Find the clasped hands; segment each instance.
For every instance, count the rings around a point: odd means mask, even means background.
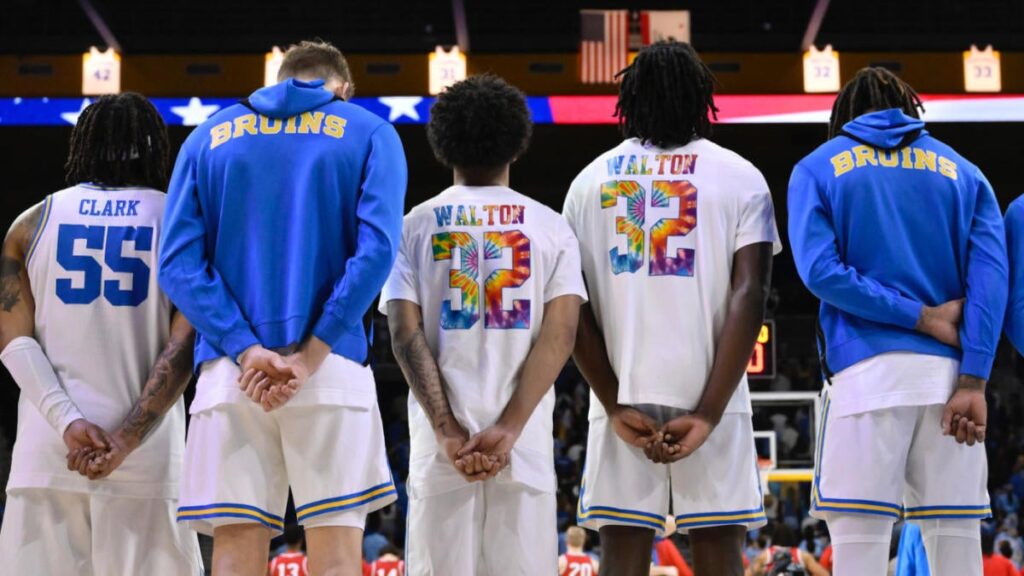
[[[945,406],[941,422],[942,434],[953,437],[957,443],[973,446],[977,442],[984,442],[987,422],[987,405],[985,397],[985,380],[962,373],[959,377],[955,390]],[[935,307],[923,306],[915,329],[947,345],[961,349],[959,331],[963,316],[964,298],[947,302]]]
[[[470,437],[466,429],[452,417],[437,426],[435,431],[438,443],[458,473],[468,482],[483,481],[493,477],[510,464],[511,451],[521,432],[519,428],[499,422]]]
[[[91,480],[97,480],[109,476],[141,442],[137,437],[120,429],[111,434],[99,426],[83,418],[72,421],[63,434],[63,439],[68,450],[66,458],[68,470],[75,471]]]
[[[294,397],[313,372],[305,351],[301,350],[287,355],[282,355],[259,345],[255,345],[246,350],[239,359],[241,372],[237,382],[239,387],[249,399],[262,406],[263,410],[268,412],[281,407]]]
[[[689,456],[704,444],[716,425],[711,418],[698,412],[685,414],[672,419],[660,426],[653,418],[635,408],[619,404],[609,412],[609,419],[616,434],[628,444],[642,449],[646,457],[654,463],[670,463],[678,461]]]

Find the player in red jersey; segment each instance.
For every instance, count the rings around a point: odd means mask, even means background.
[[[283,536],[287,550],[273,558],[269,563],[268,576],[308,576],[307,559],[303,550],[304,536],[302,526],[291,524],[285,527]]]
[[[405,564],[401,557],[402,553],[398,548],[392,545],[386,545],[381,549],[379,557],[371,565],[370,576],[405,576]]]
[[[588,555],[583,550],[586,539],[586,532],[578,526],[570,526],[566,532],[566,538],[567,552],[558,558],[559,576],[592,576],[598,574],[598,562]]]

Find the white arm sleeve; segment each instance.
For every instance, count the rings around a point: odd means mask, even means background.
[[[64,389],[43,350],[35,339],[22,336],[14,339],[0,353],[0,360],[11,374],[25,396],[40,412],[59,434],[63,434],[72,421],[84,417]]]

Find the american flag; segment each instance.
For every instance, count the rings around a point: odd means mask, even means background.
[[[581,10],[580,80],[584,83],[613,83],[615,74],[627,66],[629,42],[629,12],[625,10]]]

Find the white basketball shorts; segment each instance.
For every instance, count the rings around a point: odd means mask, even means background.
[[[898,406],[841,416],[835,415],[827,388],[822,397],[822,420],[819,431],[811,509],[811,516],[827,520],[830,514],[857,513],[912,520],[951,519],[979,519],[991,516],[987,489],[987,460],[984,444],[966,445],[957,444],[953,438],[941,434],[942,403],[919,406]],[[834,378],[834,386],[844,385],[841,378]]]
[[[688,457],[671,464],[658,464],[650,461],[640,448],[629,445],[617,436],[607,417],[602,415],[591,419],[585,469],[580,494],[577,515],[578,524],[594,531],[605,525],[627,525],[653,529],[660,534],[666,531],[666,516],[675,515],[676,530],[685,533],[692,529],[724,525],[744,525],[752,529],[766,524],[757,466],[752,424],[750,414],[726,414],[704,444]],[[661,423],[672,414],[650,414]],[[647,413],[652,411],[638,406]]]
[[[226,393],[218,396],[224,400],[204,406],[193,403],[187,441],[178,520],[205,534],[212,534],[216,526],[239,523],[258,523],[280,532],[291,486],[299,523],[309,528],[320,526],[348,526],[363,529],[366,515],[393,502],[397,495],[387,461],[382,427],[371,370],[333,353],[287,405],[268,413],[239,392],[234,397]],[[209,386],[224,391],[237,388],[238,366],[226,358],[205,363],[197,387]],[[333,383],[343,378],[344,386],[325,391],[325,382]]]
[[[556,522],[556,495],[515,482],[503,481],[499,478],[467,484],[462,488],[420,498],[410,492],[407,542],[405,551],[407,576],[461,575],[494,576],[552,575],[557,573],[558,540]]]

